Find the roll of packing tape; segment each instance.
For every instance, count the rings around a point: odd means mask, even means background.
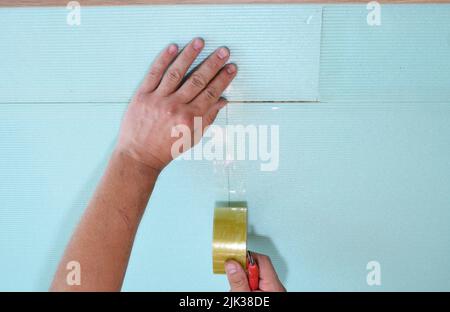
[[[212,247],[213,251],[213,272],[216,274],[224,274],[225,270],[224,265],[227,260],[233,260],[238,261],[245,269],[246,265],[247,237],[247,207],[216,207],[214,213],[213,243]]]

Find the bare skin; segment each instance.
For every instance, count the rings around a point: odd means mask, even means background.
[[[286,290],[279,279],[277,274],[269,257],[268,256],[252,252],[252,254],[259,268],[259,289],[255,291],[270,292],[285,292]],[[249,292],[250,288],[246,272],[238,262],[230,260],[225,263],[225,268],[227,276],[232,292]]]
[[[93,196],[66,249],[53,280],[51,291],[120,291],[124,278],[136,232],[159,174],[172,159],[171,148],[177,138],[171,136],[172,128],[178,125],[187,125],[193,133],[201,129],[194,129],[194,117],[201,117],[204,129],[212,123],[220,110],[227,102],[220,96],[236,75],[237,71],[236,65],[227,63],[230,53],[227,48],[222,47],[213,52],[193,73],[187,76],[187,71],[205,45],[202,39],[196,37],[180,52],[176,44],[169,45],[157,58],[130,103],[123,119],[117,143],[106,170]],[[81,268],[81,285],[69,285],[66,280],[68,272],[66,265],[72,261],[77,261]],[[262,270],[266,262],[261,259],[260,269]]]

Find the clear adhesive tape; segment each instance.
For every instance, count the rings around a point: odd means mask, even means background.
[[[214,213],[213,244],[212,242],[213,270],[214,274],[224,274],[225,270],[224,265],[227,260],[234,260],[240,263],[245,269],[246,265],[247,237],[247,207],[216,207]]]

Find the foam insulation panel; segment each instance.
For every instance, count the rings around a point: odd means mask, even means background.
[[[202,36],[206,42],[206,47],[199,60],[223,44],[229,47],[232,54],[231,61],[238,64],[240,72],[226,94],[229,100],[248,101],[318,101],[318,83],[322,8],[318,6],[246,5],[182,5],[173,6],[81,7],[81,26],[68,26],[66,22],[68,10],[62,7],[42,9],[6,8],[0,9],[0,40],[2,44],[0,51],[0,102],[113,102],[128,101],[155,56],[169,43],[174,42],[182,46],[195,36]]]

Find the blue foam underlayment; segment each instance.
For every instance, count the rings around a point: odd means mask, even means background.
[[[280,160],[278,172],[260,172],[257,162],[239,162],[227,172],[207,161],[175,161],[161,175],[138,233],[123,290],[228,290],[226,278],[212,274],[211,247],[213,208],[217,200],[244,200],[248,201],[251,230],[249,241],[251,248],[271,255],[283,281],[289,290],[450,290],[450,208],[450,161],[450,97],[448,56],[450,52],[450,5],[382,5],[382,25],[377,28],[366,26],[366,6],[328,5],[323,8],[319,76],[320,103],[259,103],[232,104],[220,114],[216,124],[280,125]],[[62,40],[71,48],[77,46],[63,35],[64,24],[53,29],[65,9],[1,9],[0,100],[0,290],[46,290],[68,239],[102,172],[113,144],[126,103],[155,53],[167,42],[159,35],[159,41],[149,44],[127,38],[126,26],[135,28],[138,20],[105,29],[99,24],[78,36],[85,39],[79,54],[51,40]],[[161,32],[181,43],[196,32],[192,28],[176,31],[161,17],[184,14],[178,7],[134,8],[127,9],[144,18],[152,10],[164,10],[158,19],[167,26]],[[280,75],[281,81],[262,91],[265,99],[302,95],[287,78]],[[248,68],[255,83],[245,85],[245,99],[257,100],[266,75],[256,61]],[[366,264],[371,260],[380,261],[382,271],[382,286],[369,288],[366,283]],[[287,12],[303,12],[304,6],[279,6],[280,13],[271,14],[272,21]],[[234,49],[250,53],[249,45],[258,45],[247,35],[248,41],[236,41]],[[107,47],[115,53],[111,56],[101,49],[93,52],[88,49],[89,44]],[[218,32],[208,40],[219,45],[227,35]],[[297,35],[297,27],[277,35],[288,38]],[[203,27],[217,21],[210,16],[201,18]],[[260,61],[273,67],[273,61],[256,52]],[[17,32],[26,28],[28,20],[33,36]],[[128,50],[120,43],[124,40],[137,50]],[[81,60],[81,68],[71,65],[71,59]],[[111,12],[111,8],[91,8],[97,12]],[[35,58],[21,44],[37,51]],[[108,69],[110,62],[121,64],[118,68]],[[202,9],[188,5],[187,12]],[[153,36],[150,31],[142,31],[141,36]],[[18,21],[18,14],[29,18]],[[95,18],[90,11],[83,16]],[[8,42],[16,42],[16,50]],[[243,59],[251,60],[244,52]]]
[[[337,5],[324,7],[323,14],[319,92],[321,101],[361,100],[394,101],[410,102],[415,101],[448,101],[450,97],[450,65],[448,61],[450,53],[450,4],[440,5],[390,5],[382,4],[381,9],[381,26],[368,26],[366,19],[368,12],[365,5]]]
[[[280,128],[280,157],[279,170],[275,172],[259,172],[258,162],[238,162],[230,177],[230,188],[241,191],[231,196],[232,200],[246,200],[250,209],[249,220],[251,227],[249,241],[251,248],[271,255],[283,281],[290,290],[448,290],[450,286],[449,219],[450,147],[448,143],[450,111],[447,103],[426,103],[397,106],[386,104],[374,109],[374,103],[341,102],[318,107],[314,104],[281,105],[276,109],[266,104],[235,104],[221,113],[217,122],[223,125],[227,116],[229,124],[278,124]],[[35,104],[0,106],[0,137],[2,143],[0,169],[0,257],[1,290],[46,289],[73,228],[82,212],[104,168],[125,104],[39,105],[37,110]],[[216,173],[213,163],[206,161],[175,161],[165,170],[159,179],[137,236],[123,290],[228,290],[225,277],[212,275],[211,247],[213,207],[216,201],[226,199],[223,184],[224,176]],[[382,264],[382,286],[375,289],[367,286],[365,265],[372,259]]]
[[[206,47],[199,60],[221,45],[227,45],[232,53],[231,61],[238,64],[240,73],[226,95],[231,100],[281,100],[318,101],[318,73],[320,52],[321,6],[229,6],[219,6],[181,5],[183,6],[81,7],[81,26],[67,26],[66,17],[69,11],[64,8],[42,9],[0,9],[0,40],[2,44],[0,55],[2,62],[0,73],[0,102],[65,102],[69,98],[73,101],[127,101],[146,71],[152,60],[162,48],[173,42],[182,46],[195,36],[202,36],[206,42]]]

